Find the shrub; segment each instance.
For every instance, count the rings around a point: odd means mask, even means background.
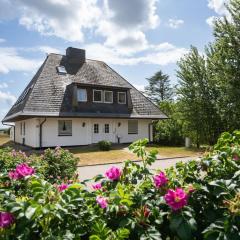
[[[46,179],[48,179],[52,182],[60,181],[73,178],[73,177],[76,172],[79,159],[75,157],[72,153],[59,147],[54,148],[56,149],[46,149],[41,157],[42,161],[46,162],[48,164],[48,168],[46,170],[44,174]]]
[[[99,141],[98,144],[100,150],[105,151],[109,151],[111,147],[112,143],[111,145],[111,142],[103,140],[104,141]]]
[[[0,185],[0,239],[75,239],[106,240],[139,239],[188,240],[240,239],[240,157],[240,147],[238,138],[240,131],[232,134],[223,134],[214,149],[200,160],[193,160],[186,163],[179,163],[174,167],[156,172],[149,169],[151,165],[156,159],[156,151],[146,152],[147,140],[140,140],[129,146],[132,151],[142,158],[143,164],[126,161],[122,169],[115,167],[107,170],[105,176],[99,175],[93,179],[94,183],[90,191],[88,182],[61,183],[57,185],[43,179],[32,169],[25,171],[22,179],[12,179],[2,173],[1,178],[6,180],[10,183]],[[22,192],[21,196],[17,196],[13,186],[20,182],[19,188]],[[17,166],[15,171],[22,168]]]

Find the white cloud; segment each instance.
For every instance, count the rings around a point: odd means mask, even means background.
[[[86,48],[88,58],[93,59],[102,60],[110,64],[119,65],[129,65],[146,64],[150,64],[161,65],[161,66],[169,64],[174,63],[180,59],[183,55],[183,54],[187,53],[187,49],[183,48],[179,48],[171,44],[166,42],[167,43],[162,43],[158,45],[147,45],[147,52],[142,56],[129,56],[117,51],[110,47],[99,44],[91,44],[85,45],[85,50]]]
[[[138,90],[142,92],[144,91],[146,86],[141,84],[133,84],[134,87]]]
[[[208,0],[208,7],[216,12],[217,14],[222,15],[226,15],[227,13],[227,8],[226,10],[225,4],[229,2],[229,0]]]
[[[15,104],[13,103],[16,101],[16,97],[9,92],[4,92],[0,91],[0,103],[6,103],[9,105]]]
[[[169,19],[168,22],[168,26],[171,28],[176,29],[180,27],[180,26],[184,24],[184,20],[180,19]]]
[[[97,5],[97,0],[87,0],[89,1],[81,0],[44,0],[38,1],[20,0],[21,4],[19,7],[21,11],[21,14],[19,22],[29,30],[34,30],[44,35],[56,36],[64,39],[68,41],[83,41],[84,37],[83,33],[85,29],[91,28],[97,25],[101,15],[100,9]]]
[[[0,39],[0,43],[2,43],[6,41],[5,39],[1,38]]]
[[[8,88],[8,84],[4,82],[2,83],[0,83],[0,89],[7,88]]]
[[[41,52],[46,53],[60,53],[60,50],[56,48],[49,46],[40,46],[36,48],[39,49]]]
[[[156,13],[156,0],[130,0],[132,1],[124,0],[105,0],[104,11],[105,16],[102,21],[99,22],[99,25],[96,31],[99,35],[106,37],[105,45],[116,48],[120,52],[131,54],[136,53],[134,52],[145,50],[148,44],[145,33],[149,29],[153,29],[157,27],[160,21],[158,16]]]
[[[34,71],[41,63],[41,61],[40,60],[25,58],[19,55],[18,51],[14,48],[9,48],[5,47],[7,48],[0,48],[0,73],[7,73],[10,71]]]
[[[18,15],[19,23],[28,29],[36,31],[43,35],[57,36],[65,40],[73,42],[75,41],[80,42],[84,42],[84,34],[86,30],[90,33],[99,35],[104,38],[104,44],[108,46],[114,47],[120,51],[130,52],[129,54],[146,49],[148,42],[145,33],[148,29],[153,29],[157,27],[160,21],[156,11],[157,0],[100,0],[44,0],[38,1],[20,0],[14,4],[8,0],[2,0],[6,2],[1,8],[8,10],[10,4]]]
[[[208,7],[214,11],[219,16],[211,16],[206,19],[206,23],[211,27],[213,27],[215,21],[224,17],[222,16],[226,16],[228,20],[231,20],[230,14],[227,10],[226,6],[225,5],[229,3],[229,0],[208,0]]]

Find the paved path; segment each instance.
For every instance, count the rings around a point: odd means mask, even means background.
[[[102,165],[86,166],[78,167],[79,178],[82,182],[84,180],[89,179],[99,174],[104,174],[106,170],[112,166],[116,166],[121,167],[123,166],[123,163],[116,163],[114,164],[106,164]],[[151,169],[164,169],[175,165],[176,163],[181,161],[186,162],[192,159],[194,159],[194,157],[186,157],[182,158],[172,158],[162,160],[158,160],[152,164]]]

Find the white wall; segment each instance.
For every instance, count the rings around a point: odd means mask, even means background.
[[[15,141],[18,143],[22,144],[23,142],[23,138],[25,138],[25,145],[33,147],[38,147],[38,122],[36,118],[34,118],[30,119],[21,121],[15,122]],[[25,121],[25,134],[24,134],[23,130],[21,135],[21,122],[23,125]]]
[[[149,138],[148,127],[149,123],[151,123],[151,120],[138,120],[138,134],[128,134],[128,119],[111,119],[77,118],[47,118],[46,122],[42,126],[42,146],[45,147],[63,146],[86,145],[91,144],[103,140],[107,140],[117,144],[117,136],[121,137],[120,138],[120,143],[130,143],[139,139],[145,138]],[[25,144],[32,147],[39,147],[39,135],[40,130],[39,125],[45,118],[38,119],[34,118],[27,120],[21,122],[25,122],[26,130],[25,136],[20,136],[20,125],[21,121],[15,123],[15,132],[16,136],[15,139],[17,143],[22,143],[22,138],[25,137]],[[72,136],[58,136],[58,120],[72,120]],[[94,123],[99,124],[99,133],[95,134],[93,131],[93,127]],[[104,133],[104,125],[108,123],[110,127],[110,133]],[[85,126],[82,124],[85,123]]]

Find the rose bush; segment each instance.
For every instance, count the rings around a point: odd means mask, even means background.
[[[51,177],[51,181],[38,172],[38,166],[28,165],[34,171],[27,171],[26,175],[18,179],[9,178],[9,172],[2,171],[1,175],[0,198],[0,239],[89,239],[93,240],[130,239],[164,239],[175,240],[202,239],[211,240],[240,239],[240,132],[226,133],[222,134],[214,148],[201,159],[177,164],[169,169],[156,171],[150,170],[150,166],[156,159],[156,152],[146,152],[147,140],[139,140],[128,147],[142,159],[142,164],[126,161],[122,169],[116,167],[108,169],[104,175],[98,175],[94,179],[79,182],[75,179],[59,182],[58,178]],[[19,163],[9,169],[9,171],[16,171]],[[14,188],[18,182],[21,194]]]

